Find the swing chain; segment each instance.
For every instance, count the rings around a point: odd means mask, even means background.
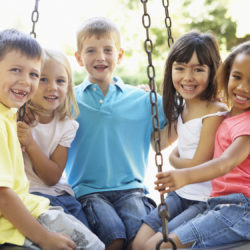
[[[39,18],[38,5],[39,0],[35,0],[35,6],[33,11],[32,12],[31,18],[32,24],[32,32],[31,30],[30,35],[34,37],[35,39],[36,37],[35,26],[38,21]]]
[[[147,11],[147,0],[141,0],[143,7],[144,12],[142,18],[142,22],[144,27],[146,31],[146,38],[144,42],[144,49],[147,54],[148,58],[147,75],[149,80],[150,92],[151,112],[152,114],[153,136],[155,148],[155,163],[158,169],[158,173],[162,171],[163,161],[163,157],[161,152],[160,143],[160,130],[158,109],[157,102],[157,96],[155,80],[155,69],[152,62],[153,43],[149,36],[149,29],[151,25],[151,20],[150,16]],[[163,239],[158,242],[155,249],[160,249],[161,244],[164,242],[170,242],[174,250],[177,248],[173,240],[168,238],[168,222],[169,216],[168,207],[164,200],[164,196],[162,195],[160,196],[161,202],[158,208],[158,213],[162,223],[162,229]],[[166,13],[166,17],[165,22],[168,28],[168,35],[170,35],[170,39],[168,36],[168,43],[170,46],[170,42],[174,42],[171,33],[171,20],[168,13],[168,7],[169,3],[165,4],[163,0],[163,4]],[[169,19],[170,21],[170,25],[168,25]]]
[[[172,24],[172,23],[169,13],[169,8],[168,10],[169,4],[169,0],[162,0],[162,4],[165,9],[165,25],[167,29],[168,35],[168,47],[170,48],[173,43],[174,43],[174,39],[173,39],[171,30]]]

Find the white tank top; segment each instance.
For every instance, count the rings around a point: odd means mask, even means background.
[[[203,119],[214,116],[225,116],[229,111],[224,111],[206,115],[202,117],[193,119],[183,123],[181,115],[179,115],[177,124],[178,140],[177,144],[180,158],[192,159],[195,153],[199,143],[202,126]],[[177,190],[176,192],[180,197],[191,200],[204,201],[208,199],[212,189],[210,181],[206,182],[198,183],[187,185]]]

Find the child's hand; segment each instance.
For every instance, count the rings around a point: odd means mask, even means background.
[[[17,124],[17,133],[19,141],[22,146],[22,148],[24,147],[31,146],[34,141],[32,135],[31,130],[29,125],[24,122],[19,121]]]
[[[162,194],[168,193],[174,191],[187,184],[186,179],[185,171],[181,170],[172,170],[161,173],[159,173],[155,176],[157,177],[157,181],[155,181],[156,186],[155,189],[159,191]]]
[[[57,233],[49,232],[48,235],[45,240],[44,238],[43,241],[41,244],[38,245],[44,250],[72,250],[76,249],[76,244],[72,241],[70,237],[61,233]]]
[[[137,86],[139,88],[145,91],[146,92],[150,92],[150,88],[149,85],[145,84],[141,84]]]

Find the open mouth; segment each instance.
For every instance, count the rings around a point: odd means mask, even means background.
[[[239,103],[242,104],[243,104],[249,101],[249,98],[248,97],[236,94],[234,94],[234,100]]]
[[[18,98],[23,98],[28,95],[28,92],[23,90],[11,89],[11,92]]]
[[[98,70],[102,71],[106,69],[107,67],[108,69],[108,66],[102,65],[98,65],[93,67],[97,70]]]
[[[58,99],[58,97],[53,95],[54,96],[44,96],[44,99],[50,102],[53,102]]]
[[[196,89],[196,85],[181,85],[182,89],[185,91],[192,91]]]

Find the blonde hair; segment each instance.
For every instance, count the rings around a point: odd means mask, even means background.
[[[67,73],[68,79],[68,87],[67,94],[65,100],[56,110],[56,112],[60,114],[60,119],[63,120],[66,116],[73,119],[77,118],[78,114],[79,114],[79,110],[74,93],[74,88],[72,76],[72,71],[69,60],[68,59],[64,54],[56,50],[44,49],[44,59],[43,66],[46,62],[46,60],[53,60],[60,64],[64,66]],[[28,104],[28,106],[31,110],[31,111],[35,116],[35,117],[37,121],[37,116],[38,114],[43,112],[41,109],[31,103],[33,102],[31,100]]]
[[[111,37],[115,42],[117,49],[120,49],[121,45],[120,32],[116,25],[111,21],[106,18],[102,17],[95,17],[93,18],[87,19],[80,27],[77,32],[77,49],[78,53],[80,53],[82,49],[84,40],[89,37],[96,36],[97,38],[104,37]]]

